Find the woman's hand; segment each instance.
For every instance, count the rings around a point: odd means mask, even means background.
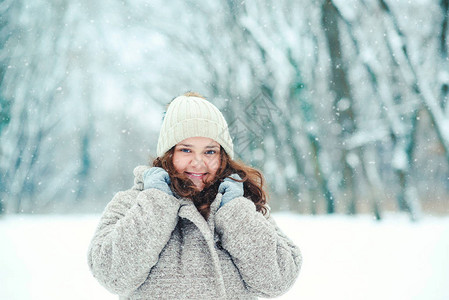
[[[143,176],[144,182],[144,189],[147,189],[154,188],[164,192],[170,195],[173,195],[172,190],[171,192],[170,185],[171,181],[169,175],[163,168],[157,167],[152,167],[144,172]]]
[[[227,177],[224,180],[220,185],[218,191],[218,192],[223,194],[222,201],[221,199],[220,207],[221,207],[228,202],[234,199],[234,198],[241,197],[244,195],[243,183],[238,181],[233,180]],[[233,179],[241,180],[240,176],[237,174],[233,174],[229,177],[235,178]]]

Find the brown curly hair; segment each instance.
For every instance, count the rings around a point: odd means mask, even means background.
[[[240,162],[231,159],[222,147],[220,147],[220,165],[217,171],[215,178],[210,182],[205,183],[205,186],[201,192],[197,190],[194,183],[184,174],[179,174],[174,167],[173,160],[174,147],[173,147],[161,157],[154,159],[153,163],[153,167],[161,167],[167,171],[171,180],[170,188],[178,195],[184,198],[188,198],[192,200],[200,213],[206,220],[210,212],[210,206],[217,194],[220,183],[226,178],[233,174],[238,174],[242,180],[231,179],[237,181],[243,182],[244,192],[244,197],[248,198],[254,202],[257,211],[265,215],[268,213],[267,200],[267,194],[264,185],[264,179],[261,172]]]

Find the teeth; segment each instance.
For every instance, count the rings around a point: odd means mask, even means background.
[[[190,173],[188,174],[196,177],[200,177],[204,174],[198,174]]]

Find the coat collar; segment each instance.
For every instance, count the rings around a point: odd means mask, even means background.
[[[206,221],[203,217],[199,212],[191,200],[183,198],[179,199],[180,205],[178,216],[182,218],[187,219],[196,225],[207,241],[214,242],[215,220],[215,215],[219,208],[221,202],[222,194],[218,193],[215,199],[212,203],[210,207],[210,213],[208,218]]]

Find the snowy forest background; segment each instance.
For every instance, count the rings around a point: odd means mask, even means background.
[[[58,0],[1,0],[0,5],[0,205],[1,213],[38,213],[101,212],[114,193],[132,186],[132,170],[136,165],[148,163],[155,154],[157,139],[165,105],[174,97],[189,90],[200,92],[224,112],[235,140],[236,154],[240,159],[262,170],[267,180],[273,209],[315,214],[328,213],[371,213],[380,219],[385,211],[403,211],[416,220],[422,213],[445,214],[449,213],[449,43],[448,38],[449,0],[370,0],[194,1],[126,0],[122,1]]]

